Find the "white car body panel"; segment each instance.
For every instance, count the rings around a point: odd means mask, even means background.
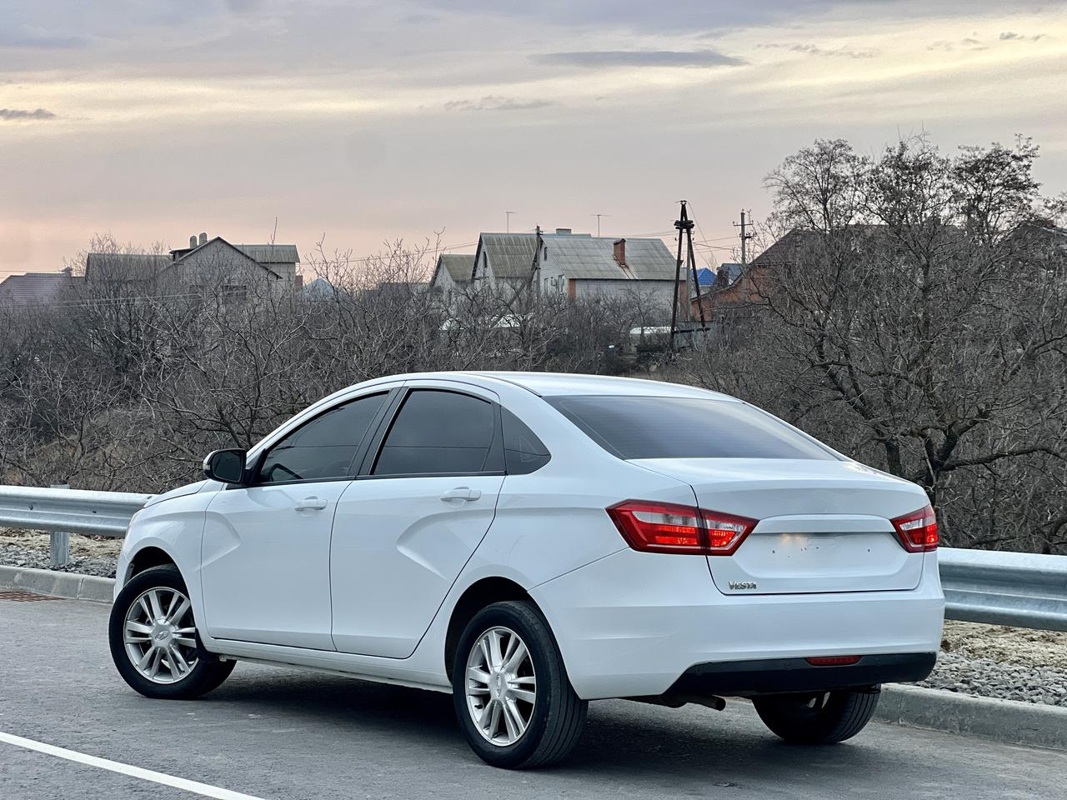
[[[346,480],[227,489],[217,492],[207,511],[201,556],[204,606],[203,628],[213,638],[332,650],[332,600],[328,576],[333,519],[338,499],[350,485]],[[318,507],[300,509],[301,504]]]
[[[116,564],[116,578],[113,596],[117,596],[130,577],[131,562],[136,555],[147,550],[157,550],[163,553],[181,569],[193,604],[196,618],[203,619],[202,595],[200,589],[200,564],[202,535],[207,507],[214,496],[214,492],[201,490],[195,492],[179,493],[165,503],[156,503],[141,509],[133,516]]]
[[[944,610],[934,553],[906,553],[888,519],[917,510],[928,501],[920,488],[848,460],[795,462],[747,459],[651,459],[625,462],[609,454],[537,395],[595,394],[706,398],[741,402],[696,388],[628,379],[513,373],[428,374],[391,377],[344,389],[299,413],[250,451],[249,462],[301,423],[339,402],[378,390],[415,386],[459,388],[481,397],[494,397],[530,428],[552,455],[547,465],[530,474],[361,479],[235,489],[207,480],[162,496],[134,516],[120,560],[116,596],[128,577],[131,560],[147,548],[160,549],[174,561],[186,581],[207,650],[235,658],[302,666],[428,689],[451,691],[445,656],[450,620],[464,592],[485,579],[505,579],[529,594],[549,622],[576,693],[586,699],[659,695],[694,664],[848,654],[936,653]],[[605,509],[628,498],[691,505],[761,520],[734,556],[726,557],[637,552],[629,547]],[[443,492],[462,486],[482,492],[477,501],[441,501]],[[321,511],[297,512],[293,504],[312,494],[328,501]],[[756,589],[730,589],[729,583],[756,583]]]
[[[908,553],[902,547],[889,520],[919,509],[928,501],[919,486],[887,476],[851,460],[834,461],[735,459],[655,459],[630,462],[677,478],[693,486],[699,507],[760,520],[757,526],[733,556],[707,558],[717,588],[726,594],[874,591],[914,589],[922,577],[923,553]]]
[[[503,476],[452,476],[359,480],[351,482],[339,502],[330,553],[329,576],[333,594],[333,643],[340,652],[397,658],[410,657],[459,574],[491,526]],[[477,493],[476,499],[443,499],[449,492],[457,495]]]
[[[530,591],[547,616],[561,648],[573,687],[583,699],[635,696],[655,696],[664,693],[687,668],[702,663],[835,655],[935,652],[940,642],[943,604],[934,557],[924,559],[926,580],[920,589],[906,592],[869,592],[793,595],[785,599],[774,595],[727,597],[718,592],[708,578],[702,559],[690,556],[641,553],[626,549]]]

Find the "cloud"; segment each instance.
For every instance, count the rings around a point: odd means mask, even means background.
[[[901,0],[764,0],[760,2],[736,3],[711,2],[707,0],[673,0],[668,9],[664,4],[639,0],[537,0],[409,0],[415,4],[448,14],[493,16],[513,20],[526,18],[564,28],[629,30],[640,34],[706,31],[717,34],[738,29],[788,24],[842,10],[854,13],[864,13],[873,8],[876,14],[885,8],[890,16],[902,14],[928,16],[947,14],[973,14],[984,10],[1003,11],[1006,0],[940,0],[936,2],[912,3],[903,11],[898,10]]]
[[[540,54],[532,57],[535,61],[545,64],[559,64],[593,68],[604,67],[703,67],[734,66],[746,63],[741,59],[725,55],[713,50],[699,50],[697,51],[581,51]]]
[[[807,44],[764,43],[755,45],[758,49],[781,49],[814,56],[825,57],[846,57],[856,59],[868,59],[877,56],[879,51],[872,49],[857,50],[844,46],[832,49],[821,48],[815,45]]]
[[[524,110],[540,108],[552,105],[549,101],[541,100],[522,100],[515,98],[508,98],[496,96],[486,96],[478,100],[464,100],[450,101],[444,104],[443,108],[447,111],[505,111]]]
[[[958,47],[973,51],[981,51],[989,49],[987,44],[978,39],[976,35],[954,41],[942,40],[936,41],[927,46],[927,50],[940,50],[948,52],[955,51]]]
[[[1024,35],[1009,31],[1000,33],[999,38],[1002,41],[1022,41],[1035,42],[1045,37],[1044,34],[1029,36]]]
[[[42,108],[38,108],[32,111],[20,109],[12,109],[0,108],[0,120],[6,121],[19,120],[47,120],[56,118],[55,114]]]
[[[83,36],[69,36],[52,34],[42,29],[25,26],[19,26],[0,31],[0,48],[13,48],[43,50],[63,50],[82,49],[88,46],[89,39]]]

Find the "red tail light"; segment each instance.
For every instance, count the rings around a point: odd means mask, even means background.
[[[757,520],[687,506],[663,503],[629,500],[608,508],[607,512],[631,548],[639,551],[681,554],[714,555],[729,555],[736,551],[744,539],[757,524]]]
[[[936,550],[939,543],[939,535],[935,512],[932,506],[928,504],[924,508],[912,513],[891,520],[903,547],[910,552],[916,553]]]

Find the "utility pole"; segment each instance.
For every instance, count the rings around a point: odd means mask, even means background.
[[[747,265],[747,241],[754,238],[754,234],[747,232],[749,224],[746,218],[746,214],[745,210],[741,210],[740,215],[741,219],[740,223],[733,223],[734,227],[739,228],[739,236],[741,244],[741,264],[743,268]]]
[[[537,225],[535,231],[535,252],[531,266],[531,271],[529,281],[530,285],[534,288],[534,296],[539,298],[541,294],[541,254],[544,241],[541,228]]]
[[[699,283],[696,272],[695,254],[692,239],[692,231],[696,222],[688,218],[687,201],[682,199],[679,218],[673,225],[678,231],[676,269],[669,346],[671,354],[675,348],[675,337],[678,332],[679,291],[684,287],[686,292],[685,301],[687,322],[690,316],[688,290],[689,277],[692,276],[702,331],[707,330],[703,304],[700,297]],[[685,266],[686,272],[684,283],[681,274],[683,262],[683,242],[687,245],[686,249]],[[692,334],[692,329],[687,329],[687,333]]]
[[[597,220],[597,237],[600,238],[601,234],[601,217],[610,216],[612,215],[598,213],[596,214],[592,214],[592,216],[595,216]]]
[[[510,216],[517,212],[511,211],[505,211],[506,217],[506,232],[510,234]]]

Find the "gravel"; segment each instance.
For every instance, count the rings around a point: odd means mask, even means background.
[[[934,672],[920,686],[971,695],[1067,707],[1067,633],[1012,628],[946,620],[941,650]],[[72,534],[71,538],[72,562],[61,571],[111,578],[115,577],[115,561],[122,543],[119,539]],[[0,531],[0,564],[18,567],[50,569],[49,534],[19,531]]]
[[[110,578],[114,578],[117,556],[123,541],[117,538],[72,534],[70,538],[72,559],[68,565],[54,568],[50,567],[50,536],[46,533],[6,530],[0,530],[0,564],[7,566],[41,569],[45,569]]]

